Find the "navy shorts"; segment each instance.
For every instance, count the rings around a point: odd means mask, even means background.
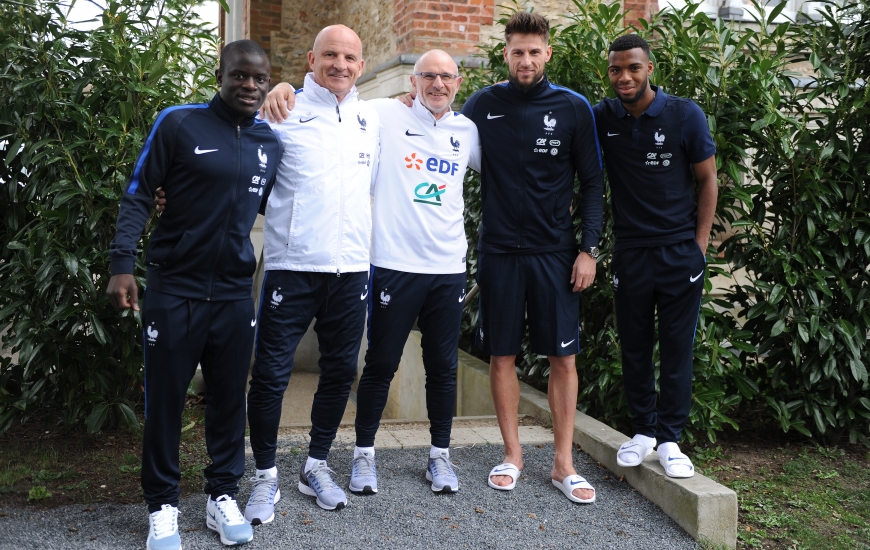
[[[497,356],[519,355],[526,326],[529,332],[530,349],[534,354],[550,356],[567,356],[580,352],[580,296],[570,283],[576,253],[571,250],[537,254],[479,253],[477,278],[480,288],[479,314],[475,345],[485,353]]]

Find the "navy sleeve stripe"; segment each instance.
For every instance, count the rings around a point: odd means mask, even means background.
[[[193,104],[189,105],[183,105],[170,107],[161,112],[161,113],[155,122],[147,139],[133,173],[127,193],[131,194],[135,194],[139,184],[142,167],[150,151],[150,147],[159,125],[165,118],[171,112],[182,109],[193,109],[208,108],[209,104]]]
[[[581,99],[589,109],[593,124],[593,133],[595,140],[599,163],[599,168],[603,171],[603,163],[601,149],[597,129],[597,124],[592,107],[587,98],[571,89],[556,85],[551,83],[550,88],[566,92],[567,92]]]

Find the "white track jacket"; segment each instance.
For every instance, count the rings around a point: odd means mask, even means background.
[[[279,165],[276,183],[267,202],[264,231],[264,257],[266,270],[279,270],[340,273],[368,271],[370,266],[371,210],[370,190],[377,168],[379,149],[379,117],[374,109],[358,99],[356,87],[339,103],[334,94],[314,82],[313,74],[309,73],[305,79],[304,88],[297,91],[295,107],[288,120],[271,126],[284,144],[284,152]]]
[[[430,274],[465,273],[467,245],[463,216],[463,181],[467,166],[479,172],[481,154],[477,128],[471,120],[456,112],[450,112],[436,120],[417,98],[411,109],[395,99],[380,99],[370,101],[380,115],[381,153],[374,190],[374,221],[371,263],[375,266],[409,273]]]

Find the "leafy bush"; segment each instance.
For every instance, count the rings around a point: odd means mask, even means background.
[[[137,428],[139,423],[131,407],[141,396],[142,365],[138,319],[111,309],[104,295],[108,279],[108,246],[114,235],[119,199],[148,130],[159,110],[173,104],[208,100],[214,87],[215,41],[194,18],[192,0],[143,1],[123,0],[109,2],[98,27],[87,32],[71,27],[59,0],[4,1],[0,6],[0,141],[5,146],[0,154],[0,211],[0,332],[6,329],[1,348],[18,355],[17,365],[6,356],[0,364],[0,434],[19,416],[25,419],[39,409],[56,409],[67,424],[84,420],[91,431],[122,419]]]
[[[866,11],[848,7],[836,18],[830,9],[823,25],[772,24],[785,3],[752,26],[708,18],[696,5],[657,14],[638,31],[652,42],[656,70],[652,79],[669,93],[694,99],[705,112],[716,143],[720,188],[716,230],[734,235],[708,256],[709,278],[718,278],[725,294],[711,294],[712,282],[707,279],[695,341],[694,395],[686,436],[691,442],[700,431],[712,441],[725,424],[738,427],[731,417],[741,404],[754,407],[761,397],[785,430],[834,435],[848,431],[852,440],[867,440],[870,405],[865,365],[868,316],[863,310],[868,297],[866,268],[870,262],[870,235],[867,198],[867,84],[868,64],[867,33],[855,18],[842,18],[851,8],[866,22]],[[583,293],[582,350],[577,359],[580,382],[579,408],[621,429],[631,429],[621,382],[621,365],[611,284],[612,220],[606,204],[597,282]],[[546,71],[551,81],[579,91],[593,103],[603,96],[613,96],[607,76],[607,47],[616,37],[627,32],[619,6],[576,1],[571,25],[551,30],[553,57]],[[489,70],[469,70],[465,94],[508,77],[502,54],[503,43],[484,46]],[[522,379],[539,386],[547,383],[547,360],[529,354],[525,345],[517,366]],[[469,176],[466,189],[466,226],[473,249],[480,215],[479,180]],[[817,72],[813,87],[795,89],[793,65],[809,58]],[[462,329],[472,335],[477,312],[467,313]],[[742,268],[749,280],[738,284]],[[838,283],[838,292],[831,291],[828,281]],[[470,255],[472,272],[476,261],[475,250]]]

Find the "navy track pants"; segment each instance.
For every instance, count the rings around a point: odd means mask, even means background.
[[[617,327],[622,349],[623,380],[627,401],[637,433],[657,439],[659,443],[679,441],[690,412],[692,391],[693,363],[693,345],[704,284],[706,265],[705,257],[694,239],[673,245],[617,250],[612,263],[616,301]],[[657,314],[660,358],[659,393],[657,397],[653,359],[656,314]]]
[[[248,397],[248,416],[251,444],[257,469],[267,469],[274,466],[278,431],[283,399],[293,369],[295,350],[314,318],[321,356],[319,362],[320,376],[312,407],[309,456],[325,461],[346,407],[351,387],[356,375],[359,350],[365,324],[368,272],[357,272],[341,274],[287,271],[267,271],[264,282],[259,315],[255,362]]]
[[[441,448],[449,447],[455,405],[459,331],[466,290],[466,274],[418,274],[373,267],[371,271],[368,326],[368,348],[365,358],[366,362],[357,390],[356,444],[360,447],[373,447],[382,414],[387,402],[390,384],[398,368],[406,341],[416,319],[422,334],[421,342],[426,379],[426,399],[432,445]]]
[[[145,422],[141,475],[144,497],[150,512],[158,511],[163,503],[178,506],[180,473],[179,456],[182,416],[187,390],[197,367],[201,363],[206,389],[205,433],[207,449],[212,462],[203,472],[207,481],[205,491],[215,497],[225,494],[235,495],[245,467],[244,448],[245,424],[245,388],[255,331],[253,300],[221,301],[194,300],[148,290],[143,299],[143,342],[145,362]]]

